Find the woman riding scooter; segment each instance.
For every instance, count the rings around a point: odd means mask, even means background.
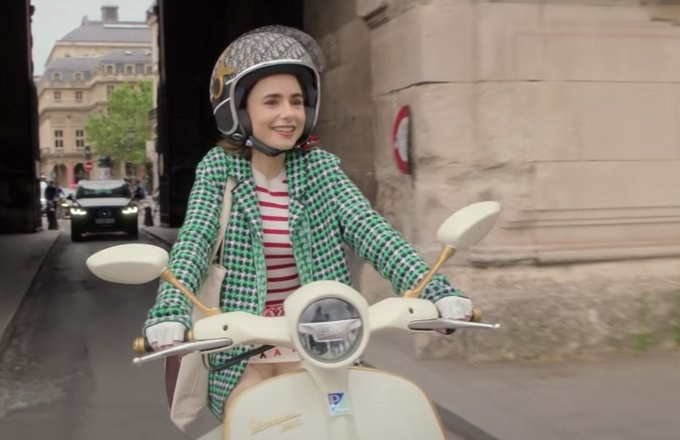
[[[282,301],[298,287],[318,280],[335,280],[349,285],[351,281],[343,245],[347,245],[392,283],[395,293],[411,289],[428,270],[426,263],[409,243],[380,216],[342,170],[337,157],[319,148],[300,149],[310,137],[317,121],[320,103],[320,73],[324,66],[321,50],[309,35],[295,29],[279,26],[267,26],[242,35],[230,44],[219,57],[211,77],[211,102],[216,123],[222,139],[198,164],[184,223],[171,250],[168,266],[182,284],[195,292],[206,274],[212,248],[218,237],[223,188],[229,177],[236,182],[222,254],[226,275],[222,284],[220,307],[223,312],[240,310],[258,315],[277,316],[283,314]],[[211,371],[209,379],[209,407],[216,417],[222,419],[226,402],[244,389],[265,379],[298,367],[299,358],[293,350],[277,347],[258,359],[244,360],[224,370]],[[156,351],[182,341],[186,330],[191,327],[191,303],[169,284],[162,282],[155,302],[144,325],[145,335]],[[438,274],[425,288],[423,297],[433,301],[443,318],[470,319],[472,303]],[[215,366],[251,348],[236,347],[228,351],[210,355],[210,365]]]

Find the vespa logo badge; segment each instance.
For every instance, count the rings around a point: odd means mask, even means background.
[[[350,405],[348,400],[344,392],[340,392],[336,393],[329,393],[328,396],[330,414],[334,416],[347,415],[352,413]]]

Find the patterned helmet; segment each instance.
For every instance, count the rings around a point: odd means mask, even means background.
[[[245,33],[232,42],[222,53],[216,63],[212,72],[210,90],[212,107],[218,130],[226,137],[243,146],[252,135],[251,123],[243,104],[248,91],[259,79],[273,74],[286,73],[295,75],[300,83],[304,97],[305,117],[305,127],[298,143],[304,142],[310,135],[317,121],[320,99],[320,82],[319,73],[324,69],[324,62],[321,50],[312,37],[299,30],[283,26],[265,26]]]

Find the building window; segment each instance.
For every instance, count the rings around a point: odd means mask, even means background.
[[[78,103],[82,103],[83,97],[83,92],[81,91],[75,91],[75,102]]]
[[[105,73],[108,74],[114,74],[114,65],[106,65],[105,68]]]
[[[55,148],[61,149],[64,145],[63,134],[63,130],[55,130],[54,132]]]
[[[114,90],[115,86],[113,85],[107,85],[107,89],[106,87],[107,93],[107,98]]]
[[[153,67],[150,65],[146,65],[145,67],[145,71],[146,75],[151,75],[153,72]]]
[[[85,144],[84,134],[84,130],[80,129],[76,129],[75,132],[76,144],[76,148],[80,149],[84,148]]]
[[[81,72],[76,72],[74,75],[74,81],[81,81],[83,80],[83,76]]]
[[[62,77],[60,72],[56,72],[52,74],[52,79],[55,81],[59,81],[63,78]]]
[[[134,73],[134,66],[132,65],[126,65],[125,68],[125,74],[128,75],[133,75]]]
[[[61,93],[61,91],[54,91],[53,95],[54,99],[54,102],[59,103],[60,103],[62,98]]]

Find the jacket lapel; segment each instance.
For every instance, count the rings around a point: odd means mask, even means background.
[[[304,202],[304,195],[306,190],[307,174],[306,166],[307,162],[302,152],[298,151],[289,152],[286,161],[286,176],[288,180],[289,198],[289,232],[292,238],[297,233],[301,225],[301,221],[303,217],[305,205]]]
[[[288,154],[286,162],[286,176],[288,180],[289,204],[289,232],[300,280],[303,285],[311,281],[312,267],[312,259],[310,229],[309,220],[306,216],[306,196],[308,177],[307,160],[304,154],[300,151],[293,151]]]
[[[238,208],[238,211],[242,212],[252,227],[253,235],[261,244],[263,240],[261,219],[250,164],[245,158],[235,155],[230,155],[230,160],[227,161],[228,166],[227,173],[235,179],[236,185],[232,191],[233,197],[233,206]]]

